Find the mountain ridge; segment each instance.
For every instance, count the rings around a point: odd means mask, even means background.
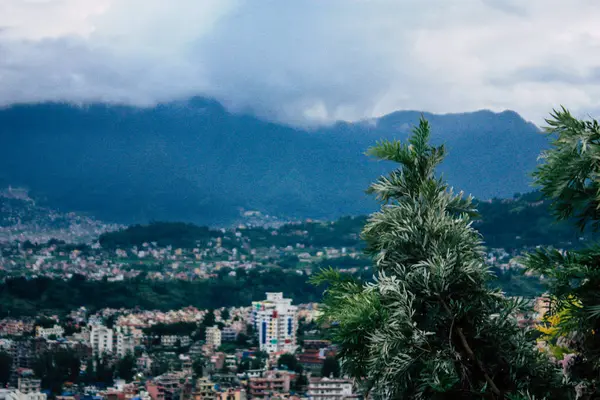
[[[94,104],[81,107],[58,103],[21,105],[0,109],[0,186],[15,185],[29,187],[38,198],[45,198],[52,207],[89,212],[104,220],[125,223],[146,222],[152,220],[181,220],[205,224],[223,224],[238,216],[240,209],[255,209],[280,216],[326,218],[368,213],[376,208],[376,203],[363,193],[371,181],[390,170],[390,164],[377,162],[364,156],[364,152],[379,139],[405,138],[422,113],[418,111],[398,111],[369,122],[342,122],[310,129],[285,125],[244,114],[233,114],[215,100],[196,97],[189,100],[163,104],[148,108]],[[500,113],[484,110],[465,114],[422,114],[431,121],[433,143],[447,143],[450,154],[441,169],[452,185],[482,198],[503,197],[528,190],[530,180],[526,174],[535,167],[538,154],[547,144],[537,127],[510,110]]]

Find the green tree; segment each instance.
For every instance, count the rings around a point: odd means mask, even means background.
[[[0,383],[4,385],[9,382],[11,374],[12,362],[12,358],[10,354],[4,351],[0,351]]]
[[[594,243],[584,250],[563,252],[549,249],[541,249],[526,257],[525,264],[528,269],[544,276],[549,284],[549,311],[546,315],[546,322],[554,321],[549,340],[561,339],[561,345],[577,355],[568,364],[567,373],[582,389],[582,398],[600,398],[600,298],[598,290],[600,286],[600,244]],[[564,108],[552,112],[545,132],[550,136],[552,146],[539,157],[544,161],[534,173],[535,183],[540,187],[545,198],[551,201],[551,207],[558,221],[573,221],[582,231],[590,227],[596,232],[600,226],[600,124],[595,120],[578,120]]]
[[[108,386],[113,384],[115,371],[114,365],[111,364],[109,359],[107,356],[103,356],[96,359],[95,364],[96,366],[95,371],[96,379],[98,383],[102,383]]]
[[[135,364],[135,360],[132,354],[127,354],[117,362],[116,369],[116,373],[117,377],[123,379],[127,381],[132,381],[135,374],[134,372]]]
[[[214,326],[216,322],[216,318],[214,312],[214,310],[209,310],[203,319],[202,324],[205,327],[210,327]]]
[[[325,358],[321,372],[321,376],[326,377],[331,377],[340,378],[340,365],[338,361],[335,357],[329,356]]]
[[[94,359],[90,356],[86,363],[85,374],[83,378],[83,382],[86,384],[90,385],[96,382],[97,378],[96,377],[96,373],[94,363]]]
[[[62,386],[65,382],[77,383],[79,379],[79,374],[81,365],[81,361],[75,352],[65,349],[58,349],[60,350],[46,352],[39,355],[34,362],[33,369],[36,375],[41,378],[42,383],[42,387],[49,390],[53,393],[60,393]]]
[[[204,358],[200,357],[197,358],[192,361],[192,370],[195,376],[198,377],[202,377],[203,375],[204,370],[205,366],[205,362]]]
[[[363,284],[332,270],[325,270],[314,279],[315,283],[330,283],[324,297],[323,322],[332,324],[333,338],[338,345],[343,372],[355,378],[364,389],[376,398],[396,399],[409,398],[453,399],[458,398],[481,398],[500,399],[509,396],[534,396],[538,398],[565,398],[560,375],[543,354],[536,350],[526,331],[519,329],[515,316],[523,302],[505,298],[499,290],[490,288],[491,273],[484,261],[481,237],[471,225],[471,217],[477,215],[471,200],[454,191],[434,173],[446,154],[444,146],[433,146],[429,143],[431,126],[422,118],[407,143],[384,141],[368,151],[378,159],[398,163],[399,168],[377,180],[368,190],[382,202],[381,210],[371,215],[362,232],[367,254],[373,259],[376,276],[375,282]]]
[[[221,313],[221,319],[224,321],[228,321],[230,318],[230,312],[228,308],[225,308]]]
[[[297,358],[292,354],[287,353],[280,356],[277,362],[278,367],[281,368],[283,367],[289,371],[300,372],[303,370],[302,366],[299,362]]]

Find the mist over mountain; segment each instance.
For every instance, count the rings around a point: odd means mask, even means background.
[[[195,97],[188,101],[163,104],[150,108],[103,105],[79,107],[63,104],[18,105],[0,110],[0,186],[24,186],[53,208],[86,212],[105,220],[123,223],[144,222],[152,220],[179,220],[207,224],[227,224],[239,215],[239,208],[260,210],[272,214],[295,218],[334,218],[342,215],[367,213],[375,210],[375,202],[363,193],[370,183],[392,166],[371,160],[362,153],[379,139],[405,138],[421,114],[415,111],[399,111],[374,120],[307,129],[268,122],[249,115],[232,114],[215,101]],[[447,143],[449,154],[441,169],[451,184],[480,198],[503,197],[530,190],[529,172],[534,168],[538,154],[547,144],[537,128],[513,112],[493,113],[487,110],[473,113],[442,115],[425,114],[431,123],[434,143]]]

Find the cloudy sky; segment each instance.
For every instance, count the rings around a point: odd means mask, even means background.
[[[214,97],[232,109],[253,111],[268,118],[298,123],[367,118],[400,109],[413,109],[437,112],[460,112],[485,108],[496,110],[512,109],[539,124],[552,108],[564,104],[580,115],[600,115],[600,5],[597,0],[190,0],[0,0],[0,105],[38,101],[113,102],[145,106],[199,94]]]

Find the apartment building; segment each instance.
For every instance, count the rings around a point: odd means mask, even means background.
[[[266,293],[266,300],[255,302],[252,303],[252,312],[251,317],[257,332],[261,351],[270,353],[281,352],[293,353],[297,350],[296,337],[296,333],[298,325],[298,312],[297,307],[292,305],[292,300],[284,298],[282,293]]]

